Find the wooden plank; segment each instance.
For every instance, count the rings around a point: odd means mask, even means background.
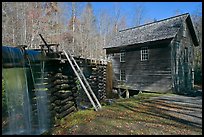
[[[92,99],[84,84],[81,78],[73,65],[68,55],[65,51],[63,51],[67,58],[74,72],[79,80],[81,85],[82,85],[82,87],[87,95],[91,103],[94,107],[97,112],[98,110],[98,109]],[[77,65],[76,65],[76,61],[75,64],[76,66],[78,66],[77,69],[78,67],[78,71],[79,69],[81,74],[82,73],[83,78],[84,77],[83,73],[81,71],[78,65]],[[95,96],[93,97],[97,100]],[[92,90],[91,90],[93,94],[94,94]],[[89,88],[90,90],[90,85]]]
[[[149,60],[147,61],[140,61],[140,50],[132,51],[126,53],[126,60],[125,64],[120,62],[119,54],[115,54],[112,58],[113,62],[113,69],[116,82],[117,81],[119,80],[119,73],[122,68],[126,70],[126,82],[127,86],[130,83],[134,83],[142,86],[142,84],[148,82],[146,83],[152,82],[153,83],[158,80],[165,81],[167,80],[168,82],[163,84],[169,85],[169,80],[170,82],[171,80],[171,48],[167,45],[163,45],[163,47],[161,48],[157,48],[149,49]],[[118,85],[116,84],[118,83],[114,84],[114,87]],[[159,86],[159,82],[157,85]],[[132,85],[135,86],[134,84]]]

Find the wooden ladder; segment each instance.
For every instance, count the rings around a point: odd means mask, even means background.
[[[63,50],[63,51],[65,55],[73,70],[77,77],[80,82],[81,85],[85,92],[91,103],[97,112],[100,108],[101,110],[101,105],[96,97],[89,84],[80,68],[73,57],[72,56],[67,50],[67,52]]]

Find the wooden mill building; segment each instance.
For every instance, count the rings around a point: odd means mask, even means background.
[[[189,14],[185,12],[185,14],[180,15],[157,21],[132,28],[127,29],[119,31],[111,42],[105,47],[107,56],[112,62],[113,74],[113,84],[114,88],[119,88],[123,87],[134,90],[148,91],[165,92],[171,91],[180,92],[185,92],[189,91],[193,88],[194,78],[194,65],[193,61],[194,51],[194,46],[198,46],[199,42],[198,41],[192,21]]]

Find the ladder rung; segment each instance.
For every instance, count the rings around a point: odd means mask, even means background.
[[[74,72],[79,80],[81,85],[82,85],[82,87],[86,93],[89,99],[97,112],[98,108],[101,108],[101,105],[95,95],[90,86],[88,82],[83,74],[83,73],[80,68],[77,64],[73,57],[71,56],[69,52],[67,54],[63,49],[63,51],[69,62],[71,66],[74,71]],[[93,100],[94,98],[95,102]],[[96,101],[97,105],[95,103]],[[89,95],[91,94],[92,96]]]

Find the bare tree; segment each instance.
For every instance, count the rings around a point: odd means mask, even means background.
[[[70,14],[71,16],[68,21],[68,28],[67,26],[68,30],[69,36],[71,36],[71,43],[67,44],[66,43],[65,49],[70,51],[71,53],[75,55],[79,55],[81,51],[80,52],[81,48],[80,44],[81,42],[81,36],[82,38],[81,34],[80,29],[81,31],[80,26],[81,26],[80,22],[80,18],[79,20],[81,14],[83,3],[75,2],[71,2],[66,4],[68,9],[71,9],[67,11],[68,15],[67,14],[66,18],[69,17]]]
[[[100,56],[98,57],[103,59],[104,57],[105,59],[105,50],[102,49],[107,45],[107,44],[110,39],[111,31],[111,30],[113,27],[111,16],[109,15],[107,10],[104,9],[99,11],[98,26],[99,33],[100,39],[98,42],[99,42],[98,45],[99,45],[98,48],[100,48],[96,51],[99,51],[96,53]]]
[[[199,40],[199,46],[195,47],[194,53],[195,71],[195,84],[201,84],[202,82],[202,7],[200,6],[194,13],[192,16],[193,23],[196,31],[197,36]]]
[[[2,42],[3,46],[5,44],[10,44],[11,38],[9,34],[9,30],[8,26],[12,24],[9,24],[10,20],[9,22],[9,14],[10,10],[9,7],[9,3],[7,2],[2,2]]]
[[[202,15],[201,11],[203,10],[199,9],[202,7],[199,7],[192,16],[194,27],[195,27],[197,36],[199,40],[199,45],[200,46],[196,47],[195,54],[195,58],[196,62],[198,65],[202,65]]]
[[[62,44],[65,49],[70,51],[72,48],[72,53],[77,56],[87,57],[92,58],[105,58],[105,52],[103,49],[112,38],[118,30],[126,28],[126,17],[121,14],[120,3],[114,3],[112,10],[115,15],[110,15],[110,11],[104,10],[100,12],[98,18],[94,15],[93,8],[91,3],[83,3],[73,2],[69,3],[49,2],[22,2],[18,3],[14,2],[9,3],[3,3],[2,14],[2,26],[3,36],[2,34],[3,43],[8,43],[13,45],[20,44],[27,44],[31,48],[39,48],[38,44],[43,44],[43,43],[38,34],[40,33],[44,35],[47,42],[50,43],[57,43]]]
[[[120,27],[117,27],[121,29],[119,30],[125,29],[127,27],[126,16],[122,16],[120,20],[119,21],[118,26]]]
[[[150,23],[155,21],[155,19],[149,18],[148,18],[144,20],[144,24]]]
[[[96,34],[96,19],[93,13],[93,9],[91,3],[87,3],[87,4],[81,16],[80,25],[80,30],[82,37],[81,36],[82,40],[81,38],[83,45],[82,43],[83,48],[84,52],[83,50],[84,55],[83,56],[91,58],[93,58],[93,51],[96,49],[93,41],[94,41],[93,37],[94,38]]]
[[[145,19],[145,9],[144,5],[140,4],[136,4],[135,7],[135,11],[133,15],[133,21],[132,21],[134,25],[134,26],[138,26],[141,25],[141,22],[142,24]]]
[[[113,19],[114,25],[113,33],[117,33],[118,29],[119,30],[118,26],[118,22],[121,14],[120,6],[119,3],[115,2],[117,3],[114,3],[114,15]]]
[[[182,13],[181,12],[179,9],[177,9],[174,11],[174,15],[178,15]]]

